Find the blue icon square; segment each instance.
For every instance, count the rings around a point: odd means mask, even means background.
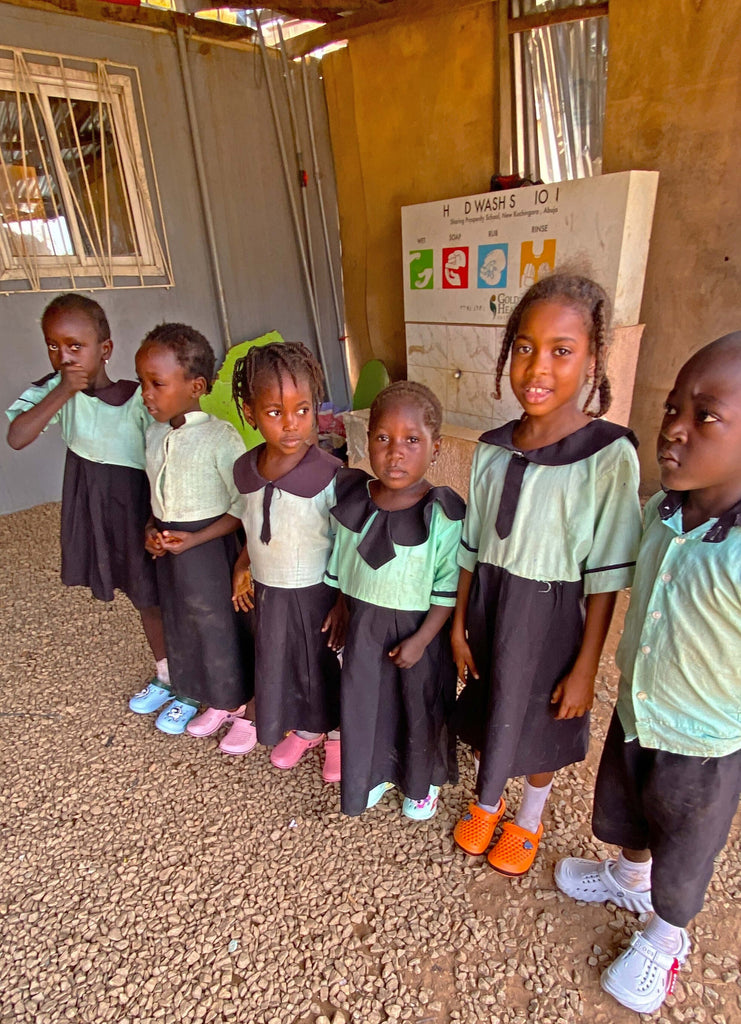
[[[507,280],[508,243],[480,245],[478,249],[478,276],[477,287],[482,288],[505,288]]]

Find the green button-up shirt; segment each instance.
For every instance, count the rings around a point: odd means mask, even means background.
[[[642,746],[690,756],[722,757],[741,748],[741,504],[690,531],[683,531],[681,494],[661,492],[648,502],[644,516],[644,533],[638,557],[631,601],[616,659],[621,672],[617,709],[627,740],[638,738]]]

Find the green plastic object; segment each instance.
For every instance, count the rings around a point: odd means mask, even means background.
[[[242,436],[247,449],[254,448],[263,441],[262,437],[258,431],[241,421],[232,397],[232,377],[236,361],[247,353],[252,346],[263,346],[276,342],[282,343],[284,339],[277,331],[272,331],[258,338],[242,342],[232,347],[228,352],[214,382],[211,392],[201,398],[200,405],[202,410],[232,424]]]
[[[390,379],[385,365],[380,359],[372,359],[364,364],[360,371],[353,397],[353,410],[369,408],[379,392],[389,385]]]

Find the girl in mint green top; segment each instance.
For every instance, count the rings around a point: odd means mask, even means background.
[[[498,364],[498,386],[510,351],[510,385],[524,412],[520,419],[483,433],[473,459],[468,506],[458,560],[462,570],[451,640],[460,676],[466,680],[454,717],[457,733],[481,756],[476,785],[477,797],[455,826],[454,841],[471,856],[486,853],[505,810],[504,790],[510,778],[524,776],[523,797],[513,822],[507,821],[487,858],[493,868],[512,877],[530,870],[543,833],[542,815],[556,771],[586,757],[595,677],[618,590],[630,585],[640,533],[636,444],[630,430],[602,419],[610,400],[605,368],[610,306],[603,288],[586,278],[556,273],[528,289],[510,318]],[[595,415],[586,412],[595,396],[600,401]]]
[[[324,580],[343,593],[350,613],[341,680],[342,765],[342,810],[354,816],[375,804],[394,785],[404,794],[402,812],[414,821],[430,818],[435,814],[440,786],[457,778],[454,741],[446,725],[455,694],[455,672],[446,625],[455,602],[458,573],[456,558],[465,506],[461,498],[447,487],[432,487],[424,476],[440,449],[441,406],[435,396],[424,385],[400,381],[379,394],[371,409],[369,424],[369,454],[376,480],[359,470],[340,471],[336,484],[337,502],[332,511],[338,529]]]
[[[73,292],[56,297],[45,309],[41,323],[52,373],[30,386],[5,412],[9,419],[8,444],[18,451],[35,441],[51,424],[59,423],[67,449],[63,486],[61,523],[62,577],[63,584],[88,586],[97,599],[112,601],[116,588],[126,593],[140,613],[144,629],[156,662],[156,676],[163,685],[170,685],[153,563],[144,550],[144,530],[149,514],[149,488],[145,472],[144,437],[151,420],[142,403],[140,388],[134,380],[111,381],[106,370],[113,346],[106,314],[97,302]]]

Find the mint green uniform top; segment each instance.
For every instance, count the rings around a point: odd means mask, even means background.
[[[631,585],[641,526],[638,492],[639,472],[637,455],[628,431],[606,421],[595,420],[553,445],[520,453],[512,441],[516,420],[483,435],[473,455],[467,511],[458,558],[459,566],[473,573],[478,562],[496,566],[517,577],[542,583],[583,581],[585,595],[616,591]],[[508,498],[513,509],[509,531],[497,529],[502,507]],[[509,486],[512,463],[518,460],[525,464],[521,479],[513,487]]]
[[[616,660],[621,672],[617,710],[627,741],[637,738],[642,746],[688,756],[719,757],[741,750],[741,504],[688,532],[682,529],[682,496],[675,492],[661,493],[651,497],[644,512],[644,533],[638,557],[631,599]]]
[[[138,386],[125,404],[113,405],[84,391],[76,392],[50,420],[48,426],[59,422],[63,439],[68,448],[82,458],[95,463],[118,465],[144,470],[146,465],[145,450],[145,432],[153,420],[142,403],[141,390]],[[35,407],[60,384],[61,374],[55,373],[27,388],[5,412],[11,422],[19,415]],[[115,388],[117,382],[108,387]]]
[[[455,492],[445,487],[433,488],[412,508],[391,512],[379,509],[372,500],[368,488],[370,479],[360,470],[343,470],[338,478],[338,504],[332,511],[337,527],[335,541],[324,578],[326,583],[339,589],[346,595],[379,607],[408,611],[428,611],[431,605],[454,606],[459,572],[457,552],[461,534],[464,504]],[[347,498],[342,497],[347,480],[350,484]]]

